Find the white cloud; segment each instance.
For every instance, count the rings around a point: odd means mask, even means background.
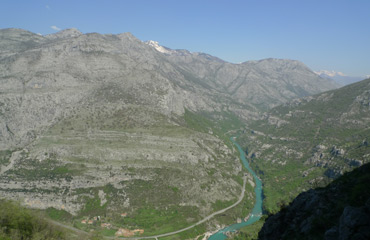
[[[51,25],[51,29],[52,29],[56,31],[59,31],[62,30],[58,27],[53,25],[52,27]]]

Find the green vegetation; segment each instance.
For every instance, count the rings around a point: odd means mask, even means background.
[[[84,208],[81,210],[80,215],[98,216],[103,215],[107,212],[106,211],[107,203],[101,205],[101,201],[99,197],[97,196],[93,197],[95,198],[88,198],[86,199]]]
[[[369,186],[370,178],[370,163],[369,163],[350,172],[345,173],[344,175],[339,178],[335,180],[328,186],[324,188],[321,188],[318,190],[323,191],[332,187],[337,188],[343,196],[343,197],[337,199],[339,203],[339,207],[342,207],[348,205],[352,206],[357,207],[363,206],[370,197],[370,190]]]
[[[0,199],[0,239],[7,240],[37,240],[52,240],[67,239],[65,231],[58,227],[57,227],[50,223],[41,216],[36,214],[25,208],[20,206],[12,201]]]
[[[364,240],[368,238],[368,230],[370,226],[369,222],[365,220],[369,218],[368,206],[370,197],[370,189],[368,185],[370,180],[370,162],[350,172],[346,173],[325,187],[316,188],[310,191],[301,194],[290,204],[282,208],[279,214],[269,216],[266,220],[264,227],[266,230],[260,233],[262,239],[268,239],[272,237],[279,239],[324,239],[326,232],[330,229],[344,229],[344,231],[339,231],[334,235],[336,239],[343,239],[349,231],[352,235],[348,238],[355,239],[355,236],[364,236]],[[342,223],[349,220],[351,224]],[[356,219],[363,219],[366,221],[359,221]]]
[[[142,208],[135,212],[133,216],[129,216],[124,219],[125,224],[131,228],[136,228],[145,229],[144,235],[153,235],[165,233],[178,230],[186,227],[190,224],[186,219],[192,219],[196,213],[196,208],[192,207],[180,207],[174,206],[162,210],[151,207]]]
[[[235,235],[230,238],[230,240],[253,240],[258,239],[258,234],[264,223],[267,216],[265,214],[259,221],[255,223],[244,227],[239,230]]]
[[[198,239],[202,240],[201,239],[203,238],[201,236],[207,231],[206,224],[207,223],[203,223],[187,231],[182,232],[178,234],[173,235],[166,237],[158,238],[161,240],[177,240],[192,239],[196,238],[198,236],[199,236]]]
[[[211,113],[205,112],[195,113],[185,109],[184,119],[187,127],[200,132],[210,133],[214,134],[220,138],[229,148],[233,148],[233,146],[229,139],[230,135],[228,134],[230,130],[235,131],[244,127],[245,123],[232,112],[215,112]]]
[[[12,155],[12,151],[8,150],[0,150],[0,165],[7,165],[9,162],[11,155]]]
[[[252,168],[258,172],[263,181],[263,191],[264,197],[263,208],[269,213],[273,213],[279,211],[282,206],[287,204],[297,196],[301,192],[311,187],[306,178],[302,177],[302,172],[309,169],[309,167],[302,165],[298,162],[287,159],[287,163],[283,167],[279,165],[266,162],[262,158],[255,159],[251,162]],[[310,176],[313,178],[322,176],[325,170],[318,168],[310,172]]]
[[[228,201],[224,201],[216,200],[216,202],[212,204],[213,208],[214,213],[215,212],[219,210],[223,209],[231,205],[237,201],[237,199],[235,199]]]
[[[73,217],[74,216],[64,210],[60,210],[53,208],[47,208],[46,210],[46,214],[52,219],[56,221],[67,221],[72,219]]]
[[[245,123],[233,113],[228,111],[218,112],[208,113],[210,112],[201,112],[195,113],[185,109],[185,113],[184,118],[187,126],[197,131],[209,133],[210,130],[217,134],[221,135],[225,134],[231,130],[236,130],[244,127]]]
[[[54,159],[47,159],[40,162],[36,160],[26,160],[24,163],[23,168],[13,169],[7,172],[9,175],[16,178],[21,178],[27,180],[38,180],[43,179],[47,180],[52,179],[58,179],[63,178],[70,181],[73,177],[73,176],[81,174],[85,168],[85,164],[73,164],[67,163],[69,164],[62,165]]]
[[[186,109],[185,108],[185,113],[184,118],[187,125],[190,128],[197,131],[204,132],[208,133],[210,129],[211,130],[212,130],[214,123],[212,122],[208,119],[199,114],[196,114]]]
[[[84,188],[76,189],[74,193],[80,197],[80,201],[84,203],[84,207],[80,211],[74,219],[79,219],[85,216],[87,216],[91,218],[95,216],[106,216],[109,212],[107,209],[108,205],[113,202],[117,197],[119,199],[118,194],[120,190],[116,189],[113,185],[107,184],[106,186],[100,187]],[[101,191],[105,194],[106,198],[104,204],[99,196],[99,191]]]
[[[263,120],[248,122],[247,130],[238,140],[251,157],[251,166],[262,179],[264,186],[264,207],[267,212],[274,213],[278,211],[282,205],[286,205],[301,192],[310,188],[325,185],[344,172],[349,171],[363,163],[369,162],[370,149],[369,145],[370,127],[368,129],[370,116],[368,94],[370,80],[365,80],[358,83],[311,97],[277,107],[268,112]]]

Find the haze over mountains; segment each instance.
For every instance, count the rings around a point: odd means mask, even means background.
[[[145,228],[145,234],[149,235],[187,226],[215,211],[236,201],[241,191],[243,171],[235,150],[225,138],[226,131],[241,129],[247,121],[262,119],[262,112],[294,99],[312,95],[339,87],[332,80],[321,78],[301,62],[293,60],[269,59],[233,64],[207,54],[166,48],[153,41],[143,42],[128,33],[114,35],[93,33],[83,34],[76,29],[67,29],[51,35],[42,36],[20,29],[1,29],[0,34],[0,148],[1,152],[0,191],[3,196],[21,200],[26,204],[35,208],[64,210],[80,218],[87,216],[107,216],[117,227],[121,220],[120,213],[128,213],[129,217],[124,220],[130,227]],[[245,199],[251,203],[253,199],[252,189]],[[361,124],[367,124],[365,117]]]
[[[369,78],[369,75],[365,76],[349,76],[341,72],[330,71],[324,70],[320,70],[322,71],[316,71],[314,72],[320,76],[320,77],[325,78],[331,79],[333,80],[342,86],[347,85],[352,83],[357,82],[364,79]]]

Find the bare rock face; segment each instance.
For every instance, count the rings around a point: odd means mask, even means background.
[[[12,32],[25,42],[32,41],[25,39],[31,34],[33,43],[25,52],[2,53],[1,66],[2,91],[1,98],[3,116],[1,135],[5,137],[0,140],[3,149],[12,146],[20,146],[33,140],[39,132],[55,123],[61,118],[68,116],[71,109],[83,104],[97,94],[102,98],[97,101],[113,102],[115,104],[145,104],[149,107],[155,108],[160,112],[167,115],[174,114],[180,115],[184,113],[181,91],[166,78],[159,73],[150,73],[157,64],[154,51],[129,34],[123,34],[119,36],[105,36],[97,34],[83,35],[76,30],[63,30],[55,35],[43,37],[20,30]],[[3,31],[1,35],[7,35],[7,31]]]
[[[138,104],[144,104],[166,115],[184,115],[184,107],[194,111],[220,112],[226,107],[242,118],[253,116],[247,112],[254,111],[255,106],[270,107],[290,99],[320,92],[336,87],[331,82],[320,78],[300,62],[287,60],[270,59],[240,64],[231,64],[206,54],[167,49],[167,52],[159,51],[159,45],[145,44],[129,33],[125,33],[117,35],[83,34],[76,29],[67,29],[51,35],[42,36],[18,29],[5,29],[0,31],[1,83],[2,88],[0,112],[4,112],[0,135],[0,147],[4,149],[13,146],[20,146],[33,140],[37,134],[68,114],[72,108],[97,92],[106,91],[110,101]]]
[[[70,29],[66,29],[53,34],[46,35],[45,38],[52,40],[67,38],[79,37],[83,34],[77,29],[73,28]]]
[[[366,206],[360,207],[359,208],[348,206],[343,210],[343,213],[340,219],[338,238],[342,240],[357,239],[370,239],[370,209],[369,207],[370,203],[370,199],[366,202]]]
[[[241,103],[251,103],[261,109],[265,110],[278,105],[295,98],[303,97],[336,88],[338,86],[333,82],[319,77],[302,63],[298,61],[279,59],[266,59],[258,61],[250,61],[239,64],[231,64],[205,54],[187,53],[189,54],[176,54],[176,52],[171,52],[170,59],[175,62],[178,63],[183,72],[187,72],[189,77],[194,81],[199,81],[211,88],[213,88],[231,95],[237,101]]]

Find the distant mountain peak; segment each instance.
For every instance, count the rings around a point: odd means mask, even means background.
[[[69,29],[65,29],[58,32],[59,33],[67,34],[76,35],[80,35],[82,34],[78,29],[74,28],[67,28]]]
[[[327,78],[331,79],[335,81],[339,84],[343,86],[346,85],[356,82],[357,82],[366,78],[368,78],[368,76],[349,76],[345,74],[342,72],[337,72],[333,70],[330,71],[326,70],[322,70],[318,71],[315,71],[316,74],[323,78]]]
[[[70,29],[65,29],[53,34],[46,35],[45,37],[50,38],[48,39],[65,38],[77,37],[83,34],[77,29],[75,28],[68,28]]]
[[[157,41],[149,40],[150,41],[146,41],[145,43],[150,46],[154,48],[158,51],[162,53],[168,54],[172,54],[173,52],[174,51],[170,49],[162,46],[160,45],[159,44]]]
[[[316,74],[320,76],[322,75],[326,75],[330,77],[340,76],[344,77],[348,75],[345,75],[345,74],[341,72],[337,72],[333,70],[331,71],[325,70],[321,70],[319,71],[315,71]]]

